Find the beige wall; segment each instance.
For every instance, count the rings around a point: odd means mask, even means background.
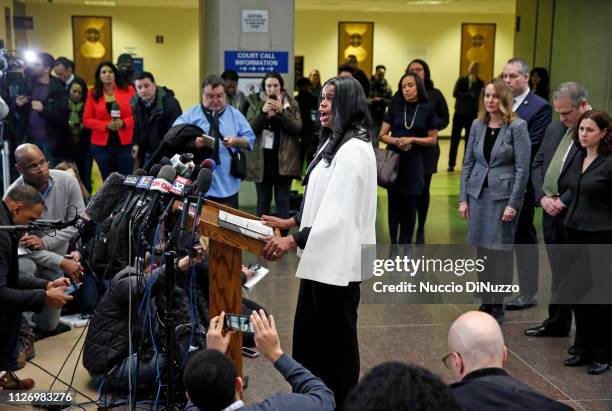
[[[35,30],[27,32],[29,47],[39,50],[45,50],[57,57],[62,55],[72,59],[73,55],[71,15],[112,16],[113,60],[116,61],[118,55],[126,51],[125,47],[135,47],[135,53],[144,59],[144,68],[155,75],[157,83],[173,89],[184,109],[199,102],[198,13],[196,9],[173,8],[151,8],[67,6],[51,4],[26,4],[26,14],[33,17]],[[165,42],[161,44],[155,44],[155,35],[163,35]]]
[[[494,73],[501,72],[504,62],[512,56],[514,40],[514,15],[483,14],[479,15],[443,14],[377,13],[351,12],[335,13],[319,11],[296,11],[295,55],[304,55],[305,74],[315,68],[320,69],[323,80],[336,74],[337,64],[337,33],[339,21],[374,21],[374,65],[383,64],[387,67],[387,78],[394,90],[409,61],[407,49],[411,46],[424,46],[428,48],[427,60],[432,72],[432,78],[437,88],[441,89],[447,100],[452,117],[454,102],[452,95],[454,84],[459,74],[459,61],[462,23],[496,23],[496,43],[494,61]],[[450,135],[450,126],[441,134]]]

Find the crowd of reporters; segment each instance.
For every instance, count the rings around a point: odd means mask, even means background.
[[[320,90],[320,73],[312,72],[309,81],[298,80],[299,94],[294,99],[278,73],[268,73],[262,81],[261,91],[245,96],[237,87],[238,76],[232,72],[207,76],[201,86],[202,102],[184,112],[171,89],[156,85],[153,73],[134,74],[128,57],[121,57],[122,71],[111,62],[100,63],[95,74],[95,85],[89,90],[75,74],[72,61],[42,53],[28,65],[23,81],[3,85],[0,91],[6,103],[8,139],[15,145],[15,181],[5,195],[3,225],[26,224],[39,217],[61,219],[69,205],[81,216],[91,188],[92,162],[94,158],[105,182],[115,171],[128,176],[139,165],[155,178],[160,176],[150,170],[166,156],[189,151],[195,164],[212,157],[215,171],[203,196],[238,209],[238,190],[243,179],[257,184],[257,215],[269,214],[273,194],[279,217],[289,217],[289,190],[317,146],[317,108]],[[554,146],[550,155],[543,151],[553,127],[550,104],[540,101],[542,110],[521,121],[520,106],[533,94],[525,84],[529,78],[524,60],[516,59],[507,62],[524,80],[493,80],[486,85],[478,77],[478,68],[471,67],[467,76],[458,80],[454,93],[459,108],[455,114],[449,171],[453,171],[460,132],[465,128],[467,168],[463,170],[460,213],[469,220],[471,241],[484,234],[493,249],[524,242],[515,235],[522,223],[528,233],[534,222],[528,208],[539,205],[564,228],[563,242],[588,242],[595,231],[598,241],[608,243],[610,230],[594,227],[583,213],[584,204],[594,206],[602,221],[610,221],[609,195],[603,193],[610,185],[609,163],[612,126],[608,114],[588,110],[585,90],[574,83],[561,84],[553,100],[570,139],[572,157],[553,162],[558,167],[554,189],[540,185],[551,179],[547,170],[541,171],[542,156],[558,157]],[[69,240],[77,231],[69,226],[53,240],[41,233],[29,233],[20,239],[2,232],[3,251],[12,258],[6,262],[8,277],[1,285],[4,298],[17,303],[15,312],[4,314],[2,328],[23,329],[2,340],[0,369],[14,371],[34,356],[34,339],[57,333],[59,308],[74,297],[63,294],[72,279],[94,276],[89,313],[93,315],[85,344],[84,364],[96,384],[114,392],[124,390],[132,362],[144,391],[155,385],[165,361],[155,343],[160,331],[149,323],[162,301],[148,300],[139,324],[138,356],[133,357],[131,327],[126,321],[126,297],[139,302],[146,296],[156,295],[166,267],[132,258],[119,261],[115,270],[100,277],[92,265],[108,224],[118,227],[120,207],[116,204],[108,210],[115,220],[99,219],[91,236],[74,245]],[[500,406],[522,398],[539,404],[537,409],[567,409],[507,375],[502,367],[507,355],[499,326],[504,316],[504,301],[485,302],[480,309],[493,316],[473,312],[459,318],[449,332],[449,354],[444,360],[461,382],[448,389],[438,377],[418,367],[387,363],[373,369],[349,395],[345,409],[396,409],[424,401],[427,409],[475,409]],[[225,352],[231,333],[222,331],[223,315],[210,319],[207,310],[207,257],[199,254],[177,260],[179,279],[190,286],[179,287],[178,305],[189,328],[189,344],[197,344],[198,354],[183,353],[184,384],[192,409],[275,409],[334,409],[333,393],[318,378],[281,351],[274,320],[255,303],[244,301],[244,313],[250,313],[255,330],[253,342],[291,384],[295,394],[278,395],[246,408],[240,400],[244,386],[228,358],[212,350]],[[424,243],[430,185],[439,157],[438,132],[449,124],[448,106],[441,92],[433,86],[429,67],[424,60],[411,61],[394,95],[385,80],[385,66],[379,66],[371,81],[361,81],[376,124],[370,132],[401,155],[400,170],[408,169],[388,192],[391,242]],[[570,365],[589,365],[591,375],[607,371],[612,360],[612,342],[609,335],[597,336],[593,327],[610,316],[608,306],[573,306],[579,328]],[[488,171],[499,129],[511,125],[507,166],[524,174],[512,173],[509,191],[496,199],[483,198],[483,188],[469,190],[476,144],[481,138],[489,150],[480,161]],[[537,336],[567,334],[571,325],[571,310],[552,307],[551,316],[564,309],[563,324],[548,322]],[[154,206],[140,211],[142,234],[154,243],[154,224],[147,222]],[[66,160],[75,163],[74,171],[83,183],[48,168]],[[355,62],[349,59],[337,74],[361,76]],[[30,389],[34,382],[11,375],[12,388]],[[591,183],[581,176],[597,165],[603,172]],[[488,179],[480,182],[487,191],[496,189],[497,179],[489,171]],[[479,232],[485,224],[496,222],[499,232]],[[534,300],[537,286],[525,289],[528,303]],[[503,394],[492,395],[486,381],[500,388]],[[489,111],[487,98],[504,101]],[[33,289],[16,300],[13,290]],[[21,316],[21,311],[43,311],[35,316]],[[476,117],[475,105],[482,110],[470,128],[465,126]],[[18,244],[28,253],[13,256]],[[241,169],[240,156],[246,156],[246,169]],[[405,392],[391,381],[409,385]],[[568,111],[560,104],[568,97]],[[493,213],[500,221],[486,221]],[[163,176],[171,185],[175,176]],[[551,266],[558,261],[550,254]],[[540,171],[540,179],[529,175]]]

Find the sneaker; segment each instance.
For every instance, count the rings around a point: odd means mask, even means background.
[[[4,379],[0,383],[0,388],[3,390],[23,390],[27,391],[33,389],[35,385],[34,380],[30,378],[26,378],[20,379],[13,371],[8,371]]]
[[[30,335],[21,335],[19,338],[19,351],[17,359],[17,369],[21,369],[26,365],[27,361],[32,359],[35,357],[34,336]]]

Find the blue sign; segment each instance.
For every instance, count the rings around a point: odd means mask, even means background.
[[[288,65],[289,56],[289,52],[267,51],[224,51],[225,65],[225,69],[232,69],[241,74],[252,74],[265,73],[271,71],[275,71],[281,73],[288,73],[289,63]]]

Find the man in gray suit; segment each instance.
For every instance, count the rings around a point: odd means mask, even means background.
[[[35,144],[22,144],[15,151],[16,167],[21,175],[8,189],[26,184],[35,187],[43,199],[45,205],[42,218],[63,220],[69,207],[71,215],[82,215],[85,208],[80,188],[77,180],[65,171],[49,170],[48,162],[43,153]],[[78,229],[74,227],[70,227],[50,233],[34,232],[28,233],[20,238],[19,276],[38,277],[52,282],[66,274],[76,281],[82,273],[82,268],[79,263],[65,257],[69,241]],[[23,364],[34,356],[34,326],[38,327],[43,336],[55,334],[70,329],[57,330],[61,310],[45,307],[39,314],[26,313],[22,322],[20,345],[18,363]]]
[[[541,146],[534,159],[532,170],[532,182],[535,190],[536,204],[541,205],[544,211],[542,220],[544,240],[547,245],[547,251],[552,277],[551,287],[553,297],[561,283],[568,263],[564,261],[564,253],[554,247],[555,244],[565,244],[563,220],[571,199],[569,193],[559,193],[557,183],[561,171],[575,153],[572,142],[572,130],[584,112],[590,109],[587,99],[589,94],[582,86],[573,82],[567,82],[560,85],[554,93],[553,98],[554,109],[559,115],[560,119],[554,121],[548,126]],[[541,325],[525,330],[525,335],[535,337],[555,336],[562,337],[568,336],[571,328],[572,317],[570,305],[560,304],[549,304],[548,309],[549,316]]]

